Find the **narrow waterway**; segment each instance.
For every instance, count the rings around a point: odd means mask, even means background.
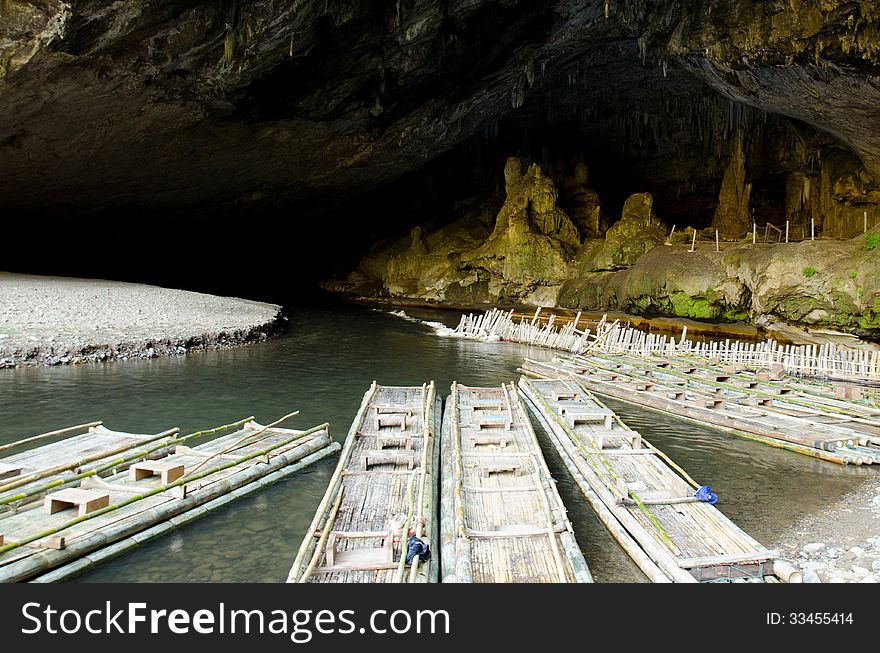
[[[515,370],[525,356],[543,360],[553,356],[551,351],[505,343],[485,343],[436,337],[428,327],[374,310],[346,306],[292,309],[287,333],[268,342],[226,351],[191,354],[187,357],[52,368],[28,368],[0,371],[0,443],[71,424],[100,419],[111,429],[152,433],[177,425],[185,433],[253,415],[264,424],[296,408],[302,412],[286,426],[304,428],[328,421],[333,436],[342,439],[371,380],[386,385],[418,385],[432,378],[444,395],[453,380],[469,385],[495,385],[518,378]],[[335,457],[79,576],[78,581],[278,582],[284,579],[337,461]],[[767,546],[780,546],[778,539],[799,518],[825,510],[876,470],[843,467],[772,448],[609,400],[622,418],[685,468],[698,481],[720,493],[718,508]],[[641,574],[606,533],[553,451],[544,449],[576,530],[576,535],[598,582],[641,582]],[[412,311],[417,316],[457,323],[456,314]]]

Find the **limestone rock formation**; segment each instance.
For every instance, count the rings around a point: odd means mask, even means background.
[[[362,293],[376,287],[376,282],[381,282],[382,292],[392,296],[461,303],[514,302],[554,304],[559,289],[569,273],[569,262],[581,243],[577,227],[557,204],[558,190],[555,183],[534,163],[523,173],[519,158],[509,158],[504,169],[506,199],[496,217],[490,234],[476,216],[469,215],[424,237],[419,226],[413,228],[409,238],[402,239],[387,249],[379,248],[366,257],[346,282],[327,284],[333,290]]]
[[[567,215],[557,205],[558,191],[553,181],[545,175],[537,164],[532,164],[523,175],[519,158],[509,158],[505,168],[506,200],[497,217],[493,231],[485,243],[475,250],[462,253],[462,264],[484,270],[489,274],[489,295],[510,300],[555,301],[555,294],[568,273],[568,260],[581,243],[578,230]]]
[[[746,181],[745,158],[742,129],[736,129],[730,158],[722,180],[718,204],[711,226],[718,230],[722,238],[734,240],[741,238],[753,227],[750,212],[750,199],[752,184]]]
[[[601,221],[601,203],[597,192],[590,187],[589,170],[586,164],[581,160],[576,163],[574,175],[563,180],[563,189],[566,197],[565,210],[578,230],[583,239],[593,239],[602,237],[603,233]]]
[[[607,231],[602,240],[587,242],[577,255],[574,262],[576,274],[581,275],[592,272],[622,269],[632,266],[644,254],[663,242],[666,235],[666,228],[653,212],[653,198],[650,193],[638,193],[630,196],[624,204],[621,217]]]

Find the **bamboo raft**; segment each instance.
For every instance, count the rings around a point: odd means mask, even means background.
[[[440,426],[441,399],[436,396],[434,383],[413,387],[378,386],[375,380],[365,395],[345,441],[337,468],[289,572],[287,582],[366,583],[436,582],[438,573],[436,520],[438,493],[436,473],[439,467],[439,443],[436,436]],[[408,541],[413,536],[429,544],[432,555],[423,563],[417,555],[407,566]]]
[[[637,405],[710,426],[749,439],[835,463],[860,465],[880,463],[880,439],[877,427],[878,409],[794,392],[783,382],[730,372],[717,373],[663,359],[650,361],[619,356],[611,357],[594,357],[557,358],[551,364],[526,360],[522,368],[525,373],[547,378],[574,378],[592,391]]]
[[[0,446],[0,453],[63,437],[63,440],[41,445],[25,451],[0,458],[0,515],[23,503],[37,499],[49,491],[76,485],[84,478],[106,472],[109,468],[125,469],[131,464],[149,458],[158,458],[168,454],[178,437],[179,429],[175,428],[152,435],[127,433],[108,429],[99,421],[53,431]]]
[[[444,450],[441,501],[442,574],[444,582],[549,583],[593,582],[592,576],[578,544],[516,387],[512,384],[495,388],[471,388],[453,382],[443,421],[442,446]]]
[[[581,312],[565,324],[557,325],[555,313],[543,321],[540,306],[530,320],[522,315],[517,322],[513,311],[490,310],[481,315],[464,315],[455,329],[437,329],[440,335],[491,341],[508,341],[555,349],[575,354],[616,354],[636,356],[690,357],[703,363],[736,365],[755,370],[778,368],[796,376],[862,382],[880,382],[880,351],[859,350],[831,343],[820,345],[784,345],[773,339],[755,343],[736,341],[693,341],[687,338],[687,327],[683,328],[680,338],[664,334],[649,333],[602,318],[594,329],[578,329]]]
[[[778,558],[778,553],[763,546],[738,527],[712,505],[696,498],[693,491],[701,487],[669,458],[620,421],[618,417],[587,390],[570,379],[529,379],[522,377],[519,385],[530,408],[542,423],[550,439],[599,518],[648,578],[654,582],[763,582],[766,578],[799,581],[799,573]]]
[[[3,459],[21,470],[0,482],[0,551],[0,582],[28,580],[43,573],[41,580],[60,580],[204,514],[211,507],[260,488],[340,449],[331,439],[325,424],[303,431],[280,428],[276,425],[293,414],[264,427],[250,418],[218,428],[177,437],[178,428],[152,436],[112,432],[92,423],[87,434],[66,440]],[[191,439],[233,429],[237,430],[195,447],[186,445]],[[12,445],[28,444],[31,438]]]

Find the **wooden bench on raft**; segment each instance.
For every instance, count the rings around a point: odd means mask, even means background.
[[[584,402],[568,400],[557,401],[557,403],[560,413],[572,428],[578,423],[602,424],[604,429],[609,430],[612,428],[614,415],[612,411],[605,409],[598,409]]]
[[[143,461],[132,465],[129,469],[129,476],[131,480],[137,481],[154,476],[159,476],[162,485],[166,485],[175,481],[184,476],[185,468],[183,464],[164,461]]]
[[[630,430],[622,430],[611,432],[595,432],[590,434],[600,451],[615,451],[621,447],[611,448],[607,447],[610,438],[621,438],[624,442],[629,443],[632,450],[637,450],[641,449],[642,443],[642,438],[639,432]]]
[[[109,505],[110,493],[94,490],[87,490],[75,488],[69,488],[47,495],[44,499],[44,508],[50,515],[68,508],[76,508],[78,516],[83,516]]]
[[[393,561],[393,549],[394,531],[390,529],[385,531],[357,532],[331,531],[328,536],[325,549],[326,566],[319,570],[325,572],[390,569],[397,566]],[[341,551],[336,550],[339,542],[346,539],[378,539],[383,538],[383,542],[380,546]]]
[[[470,407],[474,412],[479,411],[488,411],[497,412],[502,410],[503,406],[501,401],[496,399],[471,399],[470,403]]]
[[[658,505],[694,502],[698,501],[693,495],[693,490],[688,484],[677,476],[671,477],[663,478],[664,487],[648,490],[643,482],[639,481],[626,483],[621,477],[616,480],[617,489],[621,496],[628,497],[630,491],[634,492],[641,502],[646,505]],[[633,499],[624,498],[621,502],[628,505],[636,503]]]
[[[377,443],[380,449],[384,449],[389,447],[407,449],[413,449],[414,443],[414,439],[412,435],[392,434],[381,434],[377,436]]]
[[[511,439],[509,435],[503,433],[499,434],[475,435],[469,435],[468,438],[472,446],[485,445],[497,445],[503,448],[507,446],[510,443]]]
[[[523,465],[521,460],[513,457],[498,457],[490,459],[481,459],[479,464],[482,477],[487,477],[493,474],[508,472],[512,472],[518,476]]]
[[[373,466],[386,464],[399,465],[404,465],[411,470],[415,467],[415,454],[413,450],[395,451],[379,450],[381,451],[372,451],[364,453],[363,460],[364,468],[368,469]]]
[[[381,413],[377,415],[377,427],[380,431],[384,428],[388,428],[399,427],[399,431],[405,431],[407,428],[407,419],[408,415],[405,413],[392,413]]]
[[[511,430],[512,426],[511,420],[506,416],[500,415],[498,416],[492,415],[491,415],[477,417],[475,421],[478,430],[482,430],[485,428],[502,428],[506,430]]]

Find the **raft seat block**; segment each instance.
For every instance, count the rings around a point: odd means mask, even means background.
[[[87,490],[75,488],[69,488],[47,495],[44,499],[44,508],[50,515],[71,507],[77,508],[78,516],[83,516],[109,505],[110,493],[93,490]]]
[[[375,405],[374,407],[376,414],[404,414],[412,417],[413,411],[407,408],[391,404],[393,405]]]
[[[674,400],[683,400],[685,397],[685,391],[672,391],[667,393],[667,398]]]
[[[705,407],[711,409],[719,409],[724,407],[725,401],[718,399],[705,399]]]
[[[651,391],[653,388],[653,384],[645,382],[637,382],[635,385],[635,389],[638,391]]]
[[[4,479],[14,477],[20,475],[22,471],[22,467],[13,465],[6,463],[0,462],[0,479]]]
[[[478,429],[481,430],[485,428],[503,428],[509,431],[512,427],[511,420],[504,416],[485,416],[477,419],[476,424]]]
[[[377,442],[380,449],[383,449],[387,447],[397,447],[405,449],[413,449],[413,438],[410,436],[388,434],[377,435]]]
[[[415,458],[414,451],[382,451],[374,451],[365,453],[363,457],[364,468],[368,469],[372,466],[384,464],[405,465],[410,470],[414,468],[415,464]]]
[[[572,429],[579,423],[584,424],[602,424],[602,428],[611,431],[613,424],[613,414],[607,411],[586,411],[582,412],[578,411],[564,411],[563,414]]]
[[[510,442],[509,436],[502,434],[495,434],[491,435],[474,435],[468,436],[472,446],[483,445],[498,445],[503,448],[507,446]]]
[[[132,465],[129,469],[129,476],[131,480],[137,481],[154,476],[159,476],[162,485],[172,483],[182,477],[185,472],[185,465],[171,462],[155,461],[143,461]]]
[[[519,474],[522,464],[519,460],[513,459],[496,459],[490,461],[484,460],[480,461],[481,475],[487,477],[494,473],[513,472],[515,476]]]
[[[406,430],[407,417],[405,413],[382,413],[377,415],[377,428],[380,430],[387,427],[388,428],[399,427],[401,431]]]
[[[393,531],[387,531],[355,533],[336,531],[330,531],[326,545],[326,559],[327,565],[322,571],[333,571],[335,567],[341,570],[355,568],[366,569],[374,565],[378,568],[385,568],[393,563]],[[384,538],[383,544],[378,547],[341,551],[337,551],[338,542],[343,539],[362,539],[365,538]]]

